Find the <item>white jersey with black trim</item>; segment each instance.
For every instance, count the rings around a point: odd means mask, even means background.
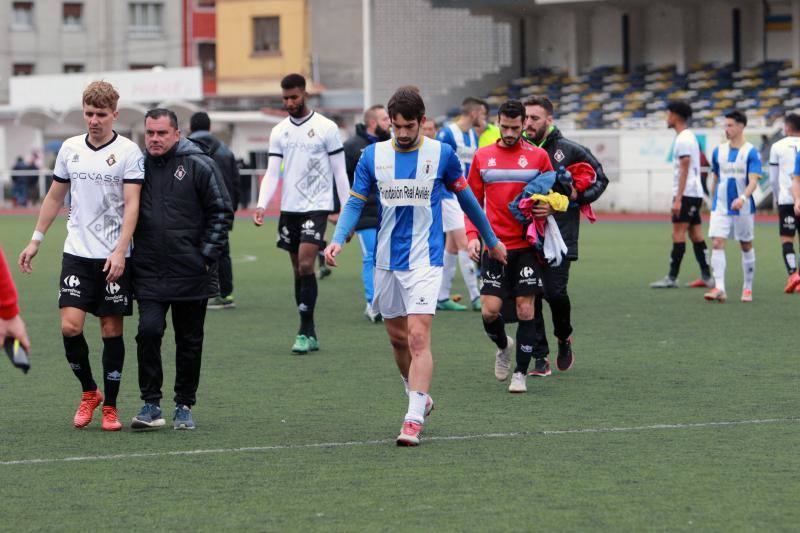
[[[683,197],[703,197],[703,192],[700,174],[700,146],[696,137],[692,131],[687,128],[678,134],[675,140],[673,151],[674,174],[673,183],[673,196],[677,196],[679,186],[680,166],[681,157],[690,157],[690,162],[685,187],[683,193]]]
[[[779,205],[794,205],[794,200],[792,190],[792,185],[795,163],[800,146],[800,137],[794,136],[787,136],[775,142],[770,149],[770,153],[769,164],[771,169],[777,169],[778,175],[778,190],[773,192]]]
[[[124,206],[123,183],[141,184],[144,180],[144,163],[142,151],[134,142],[116,133],[106,145],[95,147],[89,143],[88,135],[75,136],[64,141],[58,153],[53,172],[55,181],[70,184],[70,208],[67,224],[68,234],[64,244],[64,252],[81,258],[106,259],[117,246],[121,230]],[[131,254],[128,248],[126,257]]]
[[[283,185],[281,191],[281,212],[290,213],[333,212],[335,187],[333,172],[330,156],[344,151],[337,124],[317,112],[313,111],[310,115],[300,120],[288,117],[275,126],[271,132],[269,144],[269,155],[281,157],[283,161]]]

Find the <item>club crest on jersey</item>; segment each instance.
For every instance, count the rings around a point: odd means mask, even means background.
[[[108,166],[112,166],[116,163],[116,159],[114,154],[112,153],[106,160],[106,164],[107,162]]]
[[[185,168],[181,165],[179,165],[174,174],[174,177],[180,181],[181,180],[185,177],[186,173]]]
[[[525,168],[529,163],[527,159],[524,155],[521,155],[518,160],[518,165],[523,168]]]
[[[71,161],[74,163],[80,162],[79,161],[79,154],[75,153],[73,156]]]
[[[307,135],[308,135],[309,138],[313,138],[315,136],[315,132],[314,132],[313,128],[309,130]]]
[[[561,162],[566,157],[560,149],[558,149],[553,156],[556,161]]]
[[[425,163],[424,172],[425,174],[429,174],[431,169],[431,160],[426,160]]]
[[[496,167],[497,163],[495,158],[490,158],[487,163],[487,166],[490,167]]]

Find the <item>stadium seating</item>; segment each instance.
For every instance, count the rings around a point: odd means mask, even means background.
[[[788,61],[771,61],[736,71],[732,65],[720,63],[700,63],[692,65],[685,73],[679,73],[674,65],[652,66],[640,66],[625,74],[620,66],[598,67],[573,78],[565,72],[547,68],[538,68],[529,72],[527,76],[514,79],[490,92],[487,99],[491,107],[495,108],[509,97],[520,98],[535,94],[546,94],[556,105],[559,121],[563,124],[580,128],[647,127],[662,123],[667,102],[674,99],[686,99],[691,101],[694,109],[694,123],[699,126],[711,127],[718,123],[725,112],[735,107],[745,109],[755,124],[766,125],[786,112],[800,107],[800,71],[792,69]],[[453,109],[450,114],[456,114],[458,109]]]

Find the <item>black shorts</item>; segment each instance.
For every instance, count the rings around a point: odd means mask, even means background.
[[[513,297],[543,294],[543,283],[540,270],[540,266],[537,261],[535,253],[531,247],[518,250],[508,250],[507,264],[503,265],[498,261],[489,257],[488,252],[484,251],[481,260],[482,295],[496,296],[502,299]]]
[[[781,236],[792,237],[799,232],[793,205],[778,205],[779,229],[779,233]]]
[[[59,302],[59,308],[71,307],[80,309],[99,317],[110,316],[130,316],[132,312],[132,294],[129,261],[127,261],[122,276],[116,281],[109,284],[106,280],[107,273],[102,272],[106,259],[94,259],[84,258],[64,253],[62,260],[62,268],[60,277]]]
[[[308,243],[317,245],[322,250],[326,245],[325,236],[328,214],[316,212],[305,214],[280,213],[278,226],[277,247],[296,254],[301,243]]]
[[[681,200],[681,207],[679,215],[677,217],[673,215],[672,220],[673,223],[689,223],[690,226],[701,224],[700,210],[702,205],[703,199],[698,197],[688,197],[684,196]]]

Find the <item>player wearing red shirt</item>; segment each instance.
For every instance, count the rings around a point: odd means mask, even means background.
[[[530,363],[535,336],[534,313],[534,297],[542,292],[542,283],[534,250],[525,239],[525,228],[509,211],[508,204],[516,198],[529,183],[542,173],[553,170],[546,152],[521,141],[525,111],[524,106],[518,100],[510,100],[501,105],[498,115],[501,138],[495,144],[479,149],[474,156],[468,177],[470,187],[478,200],[484,207],[493,230],[508,250],[507,266],[494,261],[484,252],[481,258],[481,273],[483,284],[481,291],[482,318],[485,331],[498,348],[495,361],[495,377],[502,381],[508,377],[510,366],[510,355],[516,345],[516,366],[508,392],[525,392],[527,372]],[[506,335],[504,321],[500,313],[504,298],[515,297],[518,322],[516,341]],[[467,219],[468,249],[474,260],[478,260],[481,248],[477,230]]]

